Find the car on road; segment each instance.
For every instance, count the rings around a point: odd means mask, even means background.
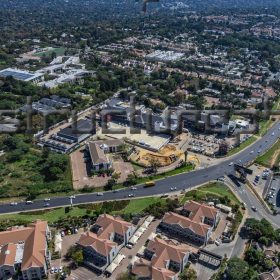
[[[257,212],[257,208],[254,206],[252,206],[251,209],[255,212]]]
[[[172,191],[174,191],[178,188],[176,187],[171,187],[170,190]]]
[[[235,163],[231,162],[230,161],[229,166],[231,166]]]
[[[26,201],[27,206],[28,205],[33,204],[33,201]]]
[[[225,180],[225,178],[224,177],[221,177],[217,178],[217,182],[218,181],[224,182]]]
[[[44,201],[47,202],[45,201],[50,201],[50,198],[45,198]]]
[[[97,195],[98,196],[103,196],[103,193],[102,192],[98,192]]]
[[[221,242],[219,240],[215,240],[215,244],[218,246],[220,246]]]
[[[45,202],[44,207],[49,207],[50,205],[50,203],[46,203]]]
[[[15,206],[19,203],[15,202],[12,202],[11,201],[10,206]]]
[[[131,187],[131,190],[137,190],[137,188],[135,187]]]
[[[128,194],[128,197],[134,197],[134,195],[135,194],[132,193]]]
[[[132,244],[128,244],[127,243],[126,248],[131,249],[133,248]]]
[[[271,135],[274,136],[275,134],[273,131]]]
[[[254,150],[253,150],[249,153],[252,154],[254,153]]]

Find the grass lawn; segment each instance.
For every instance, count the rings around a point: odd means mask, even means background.
[[[40,52],[35,54],[35,56],[37,56],[41,57],[45,55],[46,56],[50,56],[54,51],[58,57],[59,56],[64,55],[65,51],[65,48],[61,47],[62,48],[54,48],[47,51]]]
[[[194,199],[200,200],[206,197],[207,196],[213,196],[218,198],[227,196],[232,204],[240,204],[239,200],[237,198],[233,193],[227,186],[222,183],[218,182],[214,182],[216,183],[210,183],[195,190],[186,193],[186,194],[182,199],[181,201],[183,202]]]
[[[67,216],[82,216],[86,214],[86,209],[82,209],[77,207],[73,207],[71,211],[66,214],[65,213],[65,208],[52,209],[48,210],[37,211],[33,213],[31,212],[17,214],[1,215],[0,216],[0,220],[15,220],[31,222],[36,220],[37,219],[45,220],[51,223],[55,222],[56,221],[60,218]]]
[[[259,131],[258,135],[261,136],[265,135],[267,131],[271,126],[273,123],[274,122],[270,119],[268,120],[264,120],[259,123]]]
[[[157,180],[165,178],[171,176],[186,172],[192,171],[194,168],[194,166],[190,164],[189,165],[183,166],[167,172],[161,174],[157,174],[157,175],[140,178],[137,178],[137,184],[145,183],[145,182],[153,180]]]
[[[158,202],[164,202],[164,199],[162,199],[158,197],[146,197],[148,198],[137,199],[131,200],[127,206],[122,210],[113,212],[113,214],[131,214],[140,213],[144,210],[149,206]]]
[[[272,165],[272,162],[275,158],[277,152],[278,154],[275,164],[276,162],[276,165],[279,164],[280,159],[279,155],[280,149],[280,140],[278,140],[266,153],[258,157],[257,158],[255,162],[259,164],[264,166],[269,167]]]
[[[228,152],[228,156],[234,155],[235,154],[241,151],[253,143],[257,140],[257,137],[253,136],[251,137],[242,143],[238,146],[234,148]]]

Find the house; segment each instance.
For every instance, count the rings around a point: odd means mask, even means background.
[[[99,237],[111,240],[115,242],[119,245],[126,245],[133,234],[136,228],[130,223],[125,221],[118,217],[114,217],[110,215],[106,214],[104,214],[99,216],[96,222],[92,228],[92,231],[96,233]]]
[[[125,221],[118,217],[114,217],[108,214],[104,214],[99,216],[96,222],[93,226],[90,232],[83,233],[80,238],[76,245],[80,246],[83,249],[84,263],[87,266],[98,273],[103,273],[106,269],[115,258],[122,247],[126,245],[133,234],[136,228],[130,223]]]
[[[194,201],[189,201],[183,206],[183,210],[182,211],[183,215],[187,217],[193,221],[200,223],[202,223],[212,226],[210,227],[215,227],[217,224],[218,219],[219,211],[213,207],[208,205],[199,203]]]
[[[112,162],[105,153],[110,153],[119,151],[120,146],[124,143],[123,142],[117,139],[115,140],[97,141],[93,142],[89,142],[87,146],[91,160],[92,168],[93,171],[106,170],[112,168]]]
[[[147,247],[144,252],[144,257],[135,262],[132,268],[132,273],[137,279],[141,280],[145,279],[170,280],[174,280],[178,279],[178,275],[182,272],[188,261],[190,253],[190,247],[184,244],[179,245],[170,240],[164,240],[159,238],[155,238],[149,242]]]
[[[84,264],[89,267],[93,270],[102,273],[105,269],[112,261],[117,254],[118,250],[118,244],[110,240],[106,239],[99,238],[95,233],[87,232],[82,234],[77,244],[79,246],[83,248]]]
[[[0,232],[0,279],[8,279],[16,275],[20,271],[24,280],[39,279],[46,277],[48,264],[50,260],[50,253],[48,250],[48,241],[51,237],[51,235],[47,222],[38,220],[35,222],[30,224],[26,227],[15,227],[3,232]]]
[[[206,245],[210,237],[213,227],[210,226],[201,222],[193,221],[187,217],[171,212],[167,212],[164,216],[159,226],[159,228],[165,232],[166,234],[181,240],[190,242],[194,243],[198,245]]]
[[[259,276],[259,279],[262,280],[280,280],[280,269],[276,266],[271,270],[273,271],[261,273]]]

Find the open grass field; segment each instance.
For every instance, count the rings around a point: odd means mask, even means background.
[[[231,204],[240,204],[239,200],[237,198],[233,193],[227,186],[222,183],[218,182],[213,182],[215,183],[210,183],[199,188],[195,190],[189,192],[183,197],[182,202],[184,202],[188,200],[196,199],[197,200],[201,200],[211,196],[212,197],[221,198],[226,196],[230,201]]]
[[[51,50],[36,53],[35,56],[37,56],[41,57],[45,55],[46,56],[50,56],[53,52],[56,53],[57,56],[61,56],[64,55],[65,51],[65,48],[52,48],[54,49],[49,49]]]
[[[271,167],[273,164],[276,165],[280,163],[280,140],[278,140],[266,153],[258,157],[255,162],[258,164],[268,167]]]

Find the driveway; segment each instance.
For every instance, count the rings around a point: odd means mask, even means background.
[[[113,273],[110,277],[110,279],[116,279],[117,276],[125,271],[127,271],[127,267],[128,267],[130,263],[132,258],[135,256],[142,246],[144,246],[150,234],[156,231],[156,229],[160,222],[160,220],[155,220],[157,221],[154,221],[149,225],[147,229],[142,235],[132,249],[127,249],[129,248],[123,247],[120,251],[120,253],[126,256],[126,257],[120,264]]]

